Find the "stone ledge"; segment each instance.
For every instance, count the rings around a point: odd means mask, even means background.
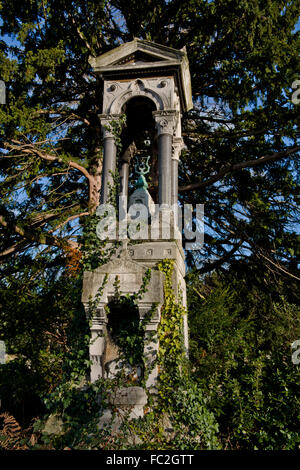
[[[110,400],[111,404],[116,405],[147,405],[147,396],[145,391],[142,387],[134,386],[132,387],[124,387],[119,389],[114,393],[110,393]]]

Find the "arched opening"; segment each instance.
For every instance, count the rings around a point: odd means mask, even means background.
[[[144,96],[134,96],[125,103],[122,108],[122,113],[126,113],[126,126],[121,134],[121,138],[123,153],[120,164],[121,166],[121,176],[124,171],[123,166],[128,164],[128,175],[124,184],[127,184],[128,188],[126,188],[127,194],[134,190],[137,177],[135,167],[148,156],[150,156],[149,163],[150,167],[150,171],[146,178],[149,192],[154,201],[157,202],[158,174],[158,157],[157,142],[155,128],[155,123],[152,112],[156,110],[156,106],[152,100]]]
[[[138,150],[142,149],[143,145],[143,140],[148,137],[153,137],[154,134],[155,124],[152,113],[156,108],[154,102],[148,98],[143,96],[135,96],[129,100],[123,105],[122,112],[126,114],[127,121],[127,125],[124,131],[124,137],[130,144],[129,140],[134,140]]]
[[[107,306],[107,336],[104,361],[104,367],[108,375],[108,370],[111,363],[119,361],[122,365],[123,369],[133,382],[139,381],[143,375],[144,334],[144,332],[140,322],[140,318],[138,309],[136,305],[126,297],[121,296],[116,299],[112,299]]]

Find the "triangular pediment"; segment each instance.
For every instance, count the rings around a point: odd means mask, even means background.
[[[185,50],[177,50],[172,48],[147,41],[146,40],[134,39],[133,41],[123,44],[112,50],[95,58],[90,58],[90,63],[95,70],[100,70],[107,67],[119,65],[122,66],[130,65],[137,62],[146,64],[164,61],[170,62],[181,61],[185,55]]]
[[[133,65],[148,64],[154,62],[159,62],[165,59],[162,59],[164,58],[154,56],[150,54],[148,54],[142,51],[137,50],[133,53],[121,58],[111,65],[125,65],[129,64]]]

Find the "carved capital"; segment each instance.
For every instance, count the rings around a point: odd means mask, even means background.
[[[183,139],[180,137],[176,137],[173,139],[172,148],[172,159],[177,160],[179,160],[181,152],[184,147]]]
[[[169,134],[173,136],[178,117],[178,112],[174,110],[165,110],[161,111],[154,111],[153,114],[154,119],[155,119],[158,136],[162,134]]]
[[[103,137],[104,139],[109,138],[113,138],[115,137],[112,131],[111,124],[112,121],[116,121],[120,118],[120,114],[99,114],[98,116],[100,120],[102,131]]]

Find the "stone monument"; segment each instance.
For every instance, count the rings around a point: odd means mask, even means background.
[[[159,207],[159,226],[158,235],[148,237],[135,243],[123,239],[123,248],[113,256],[109,262],[93,271],[84,273],[82,301],[86,309],[108,275],[108,279],[92,321],[90,356],[92,361],[91,380],[113,377],[118,360],[118,347],[114,342],[108,327],[109,317],[106,306],[114,300],[115,284],[118,279],[120,293],[124,295],[137,293],[147,269],[155,267],[162,260],[167,258],[174,260],[173,284],[174,292],[182,291],[182,304],[186,305],[185,270],[184,254],[180,237],[174,235],[178,232],[176,214],[170,210],[178,207],[178,164],[183,144],[181,132],[181,115],[192,108],[192,99],[188,59],[185,48],[178,50],[144,40],[135,39],[89,61],[102,84],[102,112],[99,116],[103,133],[103,167],[100,205],[109,202],[109,192],[114,182],[113,175],[118,169],[120,180],[120,200],[125,201],[125,212],[129,213],[134,204],[146,206],[148,213],[146,222],[148,226],[148,217],[155,211],[155,205]],[[155,303],[155,310],[145,328],[145,336],[151,337],[152,341],[145,341],[144,354],[147,361],[155,359],[159,346],[155,333],[158,327],[164,298],[164,275],[159,271],[153,269],[147,290],[138,303],[138,320],[142,321]],[[144,390],[139,386],[139,375],[142,371],[136,370],[137,379],[133,386],[120,390],[113,402],[118,406],[130,405],[135,407],[136,415],[141,415],[146,401]],[[121,134],[122,154],[117,158],[116,136],[112,124],[120,119],[122,115],[126,115],[126,125]],[[114,307],[115,324],[133,320],[127,309]],[[146,380],[146,388],[154,390],[159,372],[156,365]],[[165,220],[169,220],[170,235],[162,236],[162,227]],[[188,349],[187,317],[184,321],[184,348]],[[133,373],[127,368],[127,374]]]

